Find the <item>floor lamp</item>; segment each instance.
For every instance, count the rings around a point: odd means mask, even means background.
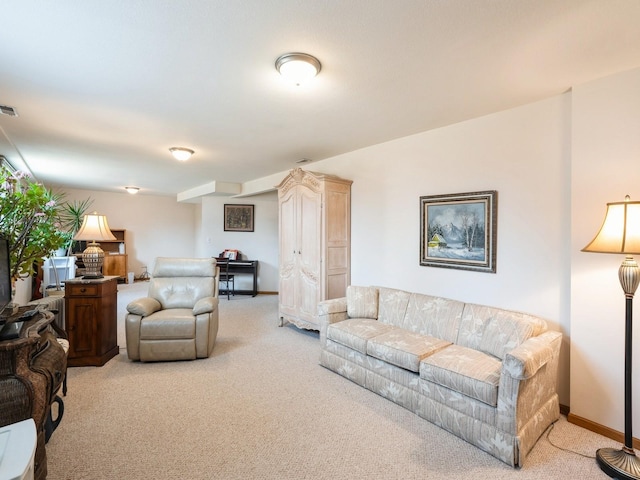
[[[605,219],[597,235],[582,251],[588,252],[625,254],[626,256],[619,269],[618,276],[625,295],[625,436],[624,445],[621,449],[605,448],[598,449],[596,453],[596,460],[601,469],[609,476],[621,480],[640,480],[640,460],[636,455],[633,448],[632,421],[632,313],[633,297],[640,282],[640,268],[631,255],[640,253],[640,202],[631,202],[627,195],[624,202],[608,203]]]

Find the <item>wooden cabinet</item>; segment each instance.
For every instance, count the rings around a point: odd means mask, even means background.
[[[98,279],[73,279],[65,282],[65,311],[66,319],[65,326],[69,338],[70,348],[68,354],[68,366],[101,366],[120,352],[117,343],[117,277],[111,276]]]
[[[291,171],[287,177],[278,185],[280,261],[279,266],[279,313],[281,326],[286,320],[301,328],[318,330],[317,306],[320,301],[345,296],[350,280],[350,194],[352,182],[335,176],[305,171],[299,168]]]
[[[108,252],[105,253],[102,271],[104,276],[117,276],[119,281],[127,282],[128,262],[127,254],[111,254]]]
[[[111,233],[116,237],[116,240],[110,241],[101,241],[99,242],[102,249],[105,253],[105,256],[111,253],[126,253],[126,229],[111,229]],[[121,244],[124,244],[124,251],[121,251]]]
[[[128,266],[128,258],[126,252],[126,229],[111,229],[111,233],[117,238],[113,241],[101,241],[100,243],[105,255],[102,272],[106,276],[118,276],[118,282],[127,282]]]

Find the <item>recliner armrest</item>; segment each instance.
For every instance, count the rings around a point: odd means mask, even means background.
[[[127,306],[127,311],[133,314],[142,316],[142,317],[150,315],[155,312],[160,310],[161,306],[160,302],[152,298],[148,297],[144,297],[130,302]]]
[[[205,297],[200,299],[196,303],[193,308],[193,314],[197,316],[204,313],[210,313],[214,311],[217,307],[220,299],[213,297]]]

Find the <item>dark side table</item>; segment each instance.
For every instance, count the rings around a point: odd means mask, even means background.
[[[102,366],[120,352],[117,343],[117,276],[106,276],[99,279],[88,279],[76,278],[65,281],[65,326],[69,339],[68,366]]]

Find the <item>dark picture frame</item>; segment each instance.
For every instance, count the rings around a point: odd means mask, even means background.
[[[224,204],[224,231],[243,232],[254,232],[254,205],[246,204]]]
[[[496,273],[497,221],[497,190],[453,194],[420,196],[420,265],[426,266],[469,270],[488,273]]]

